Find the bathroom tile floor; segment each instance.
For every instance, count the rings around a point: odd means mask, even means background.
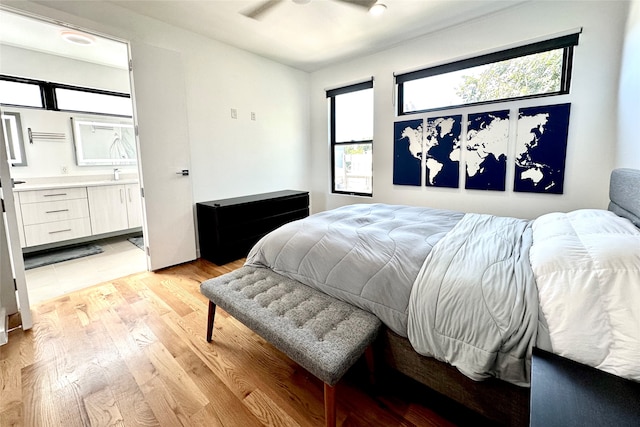
[[[127,240],[127,236],[121,236],[92,242],[102,247],[102,253],[28,270],[26,270],[26,282],[31,305],[60,296],[73,291],[139,272],[146,271],[146,258],[143,251]]]

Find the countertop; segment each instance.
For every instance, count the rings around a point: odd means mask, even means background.
[[[24,179],[25,183],[21,184],[15,184],[13,191],[18,192],[38,190],[56,189],[63,188],[86,187],[113,185],[135,184],[139,183],[138,179],[102,180],[90,181],[64,182],[50,182],[30,183],[28,179]],[[22,179],[16,179],[16,181],[22,181]]]

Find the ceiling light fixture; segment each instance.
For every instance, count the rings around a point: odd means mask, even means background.
[[[381,3],[376,3],[369,8],[369,13],[374,16],[379,16],[383,14],[386,11],[387,7],[385,4]]]
[[[66,41],[73,44],[85,46],[94,44],[96,39],[92,36],[72,30],[62,30],[59,35]]]

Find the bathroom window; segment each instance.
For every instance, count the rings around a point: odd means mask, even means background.
[[[37,84],[23,82],[18,79],[14,80],[8,80],[0,79],[0,104],[14,106],[21,106],[43,108],[43,103],[40,86]]]
[[[43,81],[0,75],[0,104],[12,106],[42,108],[55,111],[67,111],[125,117],[132,117],[133,111],[130,94],[97,89],[66,85]]]

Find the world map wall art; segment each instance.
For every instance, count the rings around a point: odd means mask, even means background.
[[[510,120],[516,118],[514,191],[562,194],[568,133],[570,103],[546,106],[521,108],[516,115],[507,110],[468,114],[466,122],[466,136],[462,142],[463,115],[453,115],[394,122],[394,145],[393,184],[420,186],[424,175],[424,186],[458,188],[460,177],[461,148],[465,147],[465,189],[505,191],[506,183]]]
[[[465,189],[470,189],[504,191],[506,178],[506,163],[509,134],[509,110],[484,113],[468,114],[466,148],[467,152]]]
[[[395,123],[394,136],[394,184],[410,182],[404,185],[421,185],[421,171],[423,157],[425,161],[425,186],[458,188],[459,178],[460,143],[462,115],[428,118],[425,125],[423,119],[399,122]]]
[[[549,106],[525,108],[520,109],[518,115],[515,161],[514,192],[528,192],[562,194],[563,188],[568,132],[570,108],[570,103]]]
[[[406,185],[421,186],[422,153],[424,148],[423,123],[423,119],[418,119],[394,123],[394,148],[393,181],[393,185]]]

